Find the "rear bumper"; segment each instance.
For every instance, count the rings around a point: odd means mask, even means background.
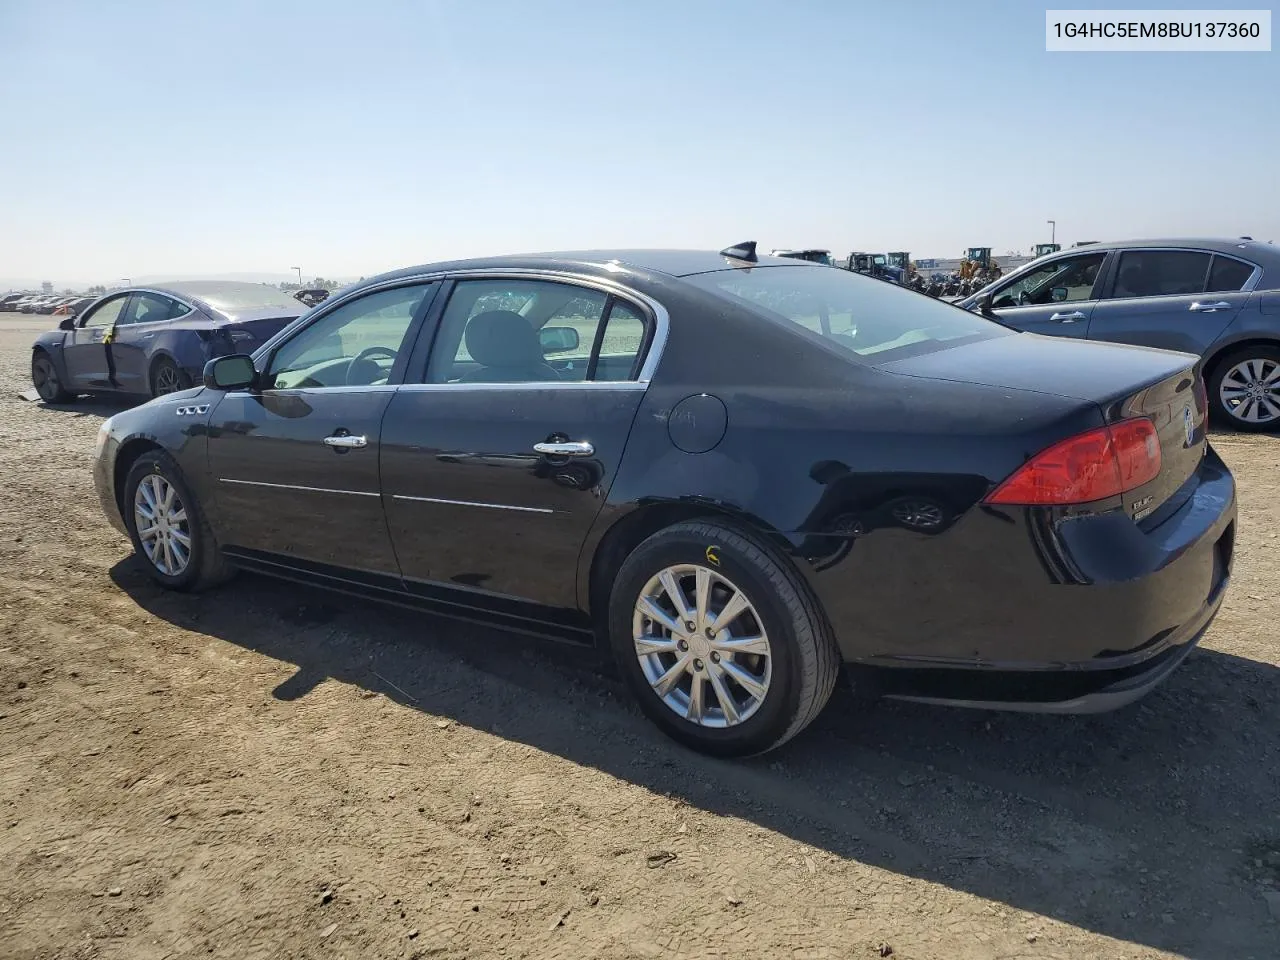
[[[1141,531],[1125,517],[1085,520],[1073,531],[1068,520],[1049,534],[1058,555],[1092,577],[984,595],[989,639],[975,638],[974,646],[999,652],[989,658],[920,654],[913,651],[861,659],[848,664],[853,681],[887,698],[989,709],[1053,713],[1097,713],[1119,708],[1144,696],[1171,674],[1196,646],[1219,611],[1229,585],[1235,538],[1236,505],[1234,480],[1223,462],[1211,450],[1198,469],[1195,493],[1154,530]],[[1014,635],[1003,630],[1014,623],[1020,628]],[[976,631],[979,625],[970,619],[964,626]]]

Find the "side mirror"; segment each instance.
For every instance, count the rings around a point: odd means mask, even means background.
[[[66,316],[59,322],[58,329],[64,331],[70,331],[75,329],[76,316]]]
[[[563,326],[561,327],[544,327],[539,330],[539,338],[543,354],[558,353],[574,350],[579,346],[580,338],[577,328]]]
[[[993,312],[992,307],[993,299],[992,294],[989,292],[984,294],[977,300],[977,305],[981,314],[986,315],[992,315]]]
[[[1051,290],[1051,300],[1055,303],[1065,302],[1069,295],[1069,291],[1067,287],[1053,287]]]
[[[257,378],[257,373],[251,355],[237,354],[213,359],[206,363],[203,373],[203,381],[206,388],[224,391],[244,389],[251,387]]]

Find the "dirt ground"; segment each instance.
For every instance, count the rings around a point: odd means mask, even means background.
[[[246,574],[209,596],[172,596],[152,587],[101,514],[88,477],[95,431],[110,407],[86,402],[57,410],[26,401],[30,341],[48,318],[0,319],[0,959],[252,957],[853,958],[890,955],[901,960],[1183,957],[1268,960],[1280,956],[1280,600],[1276,588],[1280,438],[1219,435],[1214,441],[1238,474],[1241,508],[1235,576],[1225,607],[1200,650],[1149,699],[1115,714],[1078,718],[984,714],[905,705],[862,706],[840,693],[810,732],[774,755],[743,763],[711,762],[668,743],[631,706],[620,688],[577,655],[486,630],[380,608]]]

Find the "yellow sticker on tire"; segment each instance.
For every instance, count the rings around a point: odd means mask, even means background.
[[[705,557],[708,562],[715,566],[720,566],[720,561],[717,547],[713,545],[706,546]]]

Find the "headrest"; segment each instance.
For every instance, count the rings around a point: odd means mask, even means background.
[[[498,310],[478,314],[470,319],[465,331],[465,344],[468,352],[475,361],[487,367],[515,367],[543,361],[540,339],[526,318],[512,311]]]

